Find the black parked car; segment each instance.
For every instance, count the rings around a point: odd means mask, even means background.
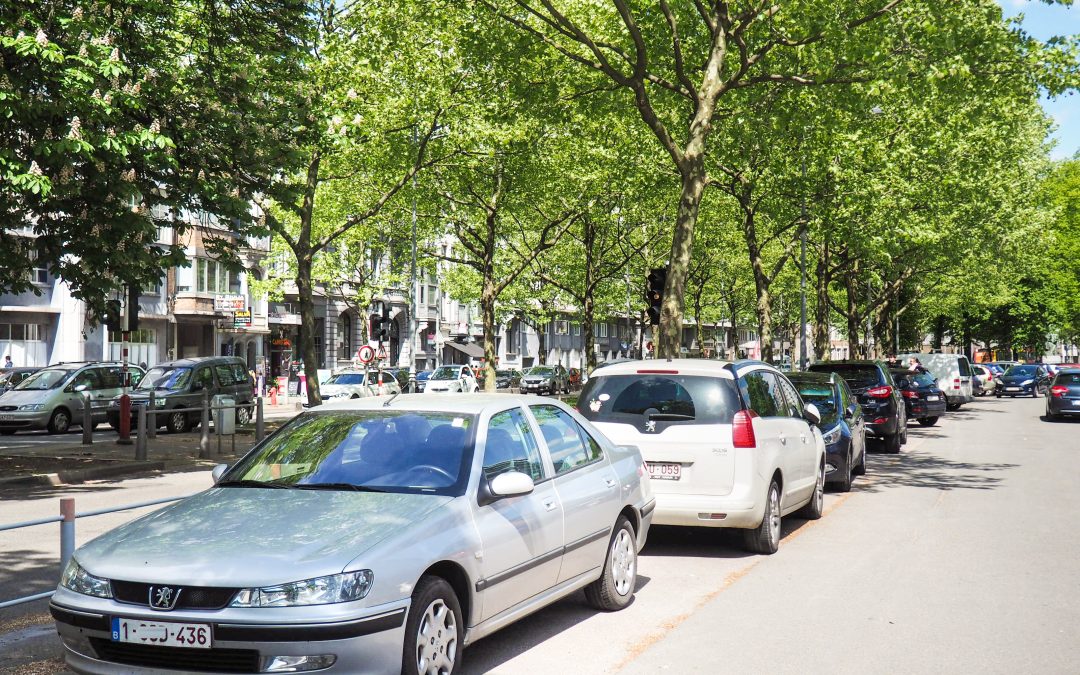
[[[944,393],[938,386],[937,380],[928,373],[915,372],[903,369],[893,369],[891,373],[897,386],[900,390],[905,403],[907,419],[915,419],[923,426],[933,426],[946,411],[947,407],[947,401]]]
[[[12,389],[22,381],[40,369],[37,367],[14,367],[12,368],[0,369],[0,393]]]
[[[521,372],[515,369],[500,369],[496,371],[496,389],[503,389],[518,388],[521,384]]]
[[[1047,371],[1043,366],[1035,364],[1022,364],[1011,366],[996,382],[996,394],[998,398],[1005,396],[1014,397],[1019,395],[1036,397],[1047,392],[1050,386],[1050,377]]]
[[[1046,401],[1046,417],[1052,421],[1066,416],[1080,417],[1080,369],[1070,369],[1061,369],[1051,384]]]
[[[850,490],[853,476],[864,475],[866,471],[865,440],[865,426],[861,408],[843,378],[834,373],[803,372],[787,374],[788,379],[794,384],[805,403],[814,403],[822,418],[817,425],[821,431],[826,445],[826,482],[837,486],[843,493]]]
[[[883,440],[886,452],[898,453],[907,440],[907,417],[901,394],[895,384],[887,366],[881,361],[846,360],[848,361],[823,362],[810,365],[809,369],[814,372],[835,372],[846,381],[862,408],[867,434]]]

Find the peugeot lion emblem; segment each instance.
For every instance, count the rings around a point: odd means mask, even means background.
[[[178,601],[181,590],[165,586],[150,586],[149,593],[149,603],[152,608],[160,610],[172,610]]]

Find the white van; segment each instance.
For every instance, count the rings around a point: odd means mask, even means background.
[[[945,394],[948,410],[958,410],[962,404],[974,401],[972,379],[974,374],[970,362],[966,356],[961,354],[923,353],[909,353],[898,355],[899,366],[907,368],[909,357],[916,357],[921,363],[938,381],[938,386]]]

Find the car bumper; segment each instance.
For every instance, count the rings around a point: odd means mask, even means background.
[[[753,528],[760,524],[764,513],[764,502],[754,499],[748,492],[744,494],[735,493],[723,496],[676,494],[655,494],[656,506],[652,524],[701,527]],[[766,489],[761,488],[762,497]]]
[[[1080,416],[1080,399],[1070,399],[1051,397],[1047,399],[1047,408],[1052,414],[1067,415],[1071,415]]]
[[[535,384],[523,383],[520,388],[522,393],[549,393],[554,391],[554,386],[548,383]]]
[[[909,420],[912,419],[930,417],[940,417],[946,413],[946,401],[942,400],[934,402],[919,401],[911,403],[908,413]]]
[[[898,420],[895,416],[887,418],[885,422],[876,425],[873,420],[881,418],[875,417],[870,417],[864,418],[866,434],[872,436],[880,438],[893,435],[898,433]]]
[[[363,616],[347,621],[275,624],[214,621],[207,617],[208,611],[171,612],[167,614],[115,603],[115,611],[78,609],[54,602],[49,605],[64,647],[65,662],[74,672],[93,675],[112,675],[118,672],[135,675],[153,675],[187,669],[202,672],[244,672],[251,673],[306,672],[273,667],[276,657],[333,657],[333,664],[310,670],[319,673],[379,674],[400,672],[408,600],[374,609]],[[160,622],[210,623],[213,627],[213,640],[211,649],[174,648],[112,641],[111,622],[114,616]],[[227,669],[218,665],[227,661],[232,665]]]
[[[826,446],[826,458],[825,456],[826,469],[825,482],[839,482],[843,481],[844,477],[850,474],[851,468],[848,463],[848,451],[850,444],[850,440],[845,439]]]
[[[1036,389],[1036,385],[1032,384],[1033,385],[1005,385],[1001,387],[995,392],[997,395],[1013,397],[1018,395],[1031,396]]]
[[[46,411],[26,412],[0,412],[0,429],[31,430],[45,429],[48,425],[52,410],[44,410]],[[72,418],[72,425],[77,421]]]

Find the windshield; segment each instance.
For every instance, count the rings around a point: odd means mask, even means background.
[[[452,367],[444,366],[435,370],[429,379],[434,380],[449,380],[458,379],[460,372],[460,367]]]
[[[515,371],[509,370],[496,370],[496,377],[513,377]]]
[[[191,378],[192,369],[187,367],[158,366],[150,369],[140,381],[135,390],[141,390],[146,391],[155,389],[178,390],[184,389]]]
[[[1037,367],[1033,365],[1017,365],[1009,368],[1005,375],[1008,376],[1017,376],[1034,377]]]
[[[363,385],[365,380],[365,375],[362,373],[339,373],[332,376],[322,384],[341,385]]]
[[[475,417],[458,413],[394,411],[336,411],[331,413],[307,413],[298,417],[235,465],[222,479],[221,484],[236,481],[255,481],[279,486],[316,489],[320,486],[338,489],[369,489],[373,491],[425,493],[451,495],[463,495],[471,463]]]
[[[15,387],[15,390],[47,390],[57,388],[63,385],[70,377],[74,371],[57,369],[39,371],[21,382]]]
[[[549,367],[535,367],[526,372],[526,375],[536,376],[549,377],[554,373],[554,369]]]

